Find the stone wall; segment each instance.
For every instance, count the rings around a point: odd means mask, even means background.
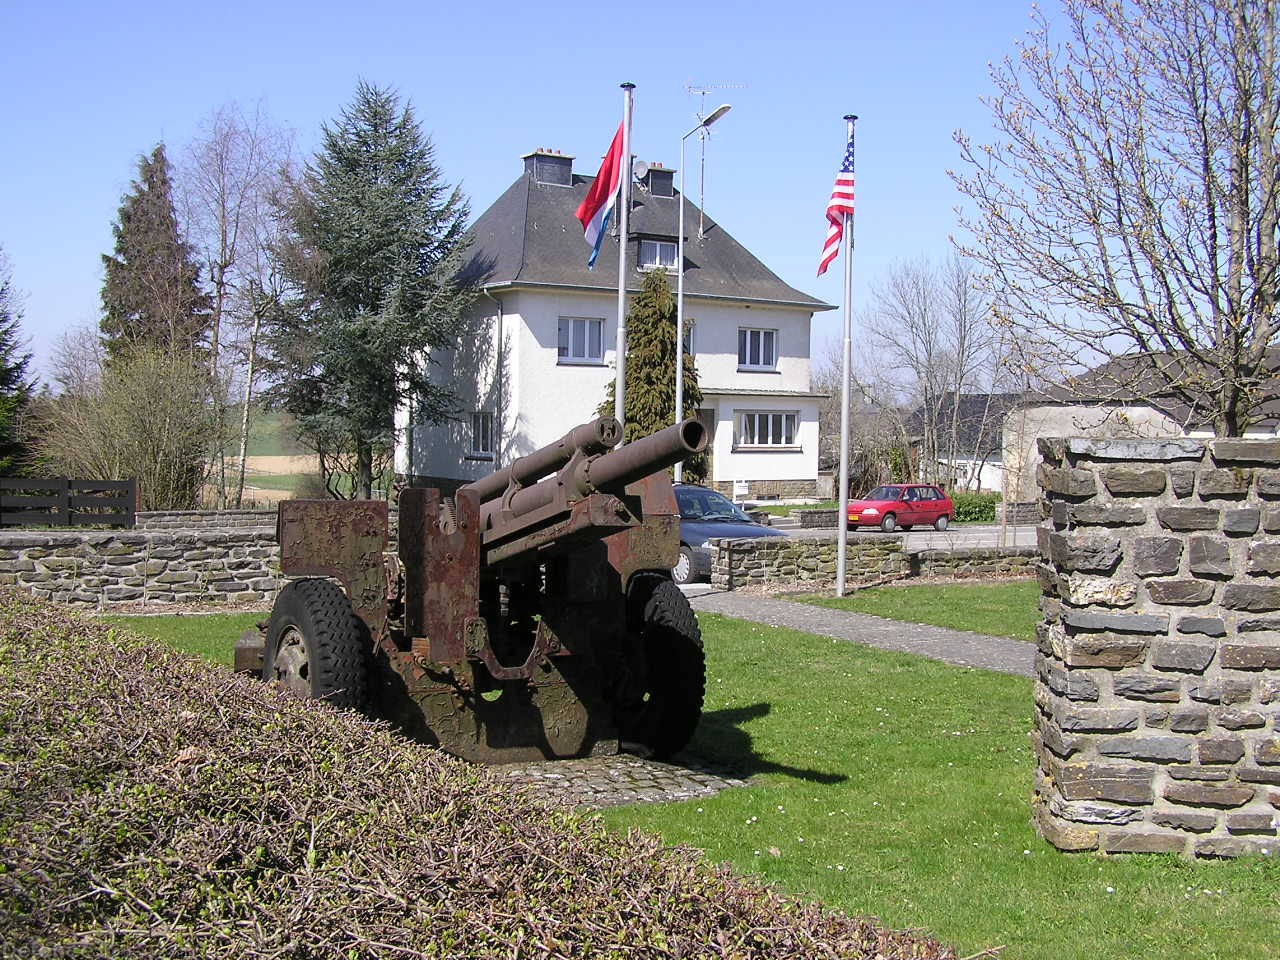
[[[136,530],[151,530],[188,529],[213,526],[219,529],[258,527],[274,529],[276,524],[277,511],[273,509],[246,509],[242,510],[164,511],[138,512],[136,516]]]
[[[1036,575],[1040,551],[1033,547],[975,547],[971,548],[921,550],[910,555],[910,571],[913,576],[965,578],[995,578],[999,579],[1030,578]]]
[[[748,481],[747,499],[789,499],[816,498],[818,486],[816,479],[799,479],[795,480],[754,480]],[[708,485],[731,500],[735,495],[733,481],[717,481]]]
[[[839,508],[827,508],[825,509],[809,509],[793,511],[792,515],[796,517],[801,528],[829,528],[834,529],[838,526]]]
[[[124,602],[246,602],[272,599],[281,585],[274,524],[270,527],[124,531],[0,531],[0,584],[16,586],[35,595],[57,601],[102,606]]]
[[[1276,849],[1280,787],[1280,498],[1280,440],[1066,440],[1041,440],[1039,477],[1049,518],[1040,531],[1042,607],[1035,690],[1037,755],[1036,820],[1042,835],[1060,849],[1174,853],[1215,858]]]

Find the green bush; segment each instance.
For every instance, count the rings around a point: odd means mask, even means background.
[[[955,520],[959,522],[978,523],[991,523],[995,521],[997,504],[1002,500],[1001,495],[997,493],[977,493],[961,491],[950,493],[955,506]]]

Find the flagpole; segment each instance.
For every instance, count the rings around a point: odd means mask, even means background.
[[[630,186],[631,178],[631,149],[630,145],[634,83],[624,82],[620,85],[624,93],[624,106],[621,183],[621,210],[619,222],[619,263],[617,309],[617,331],[615,353],[616,363],[614,415],[621,426],[625,426],[626,295],[627,263],[626,253],[629,229]],[[624,438],[620,443],[625,443],[625,429],[621,433]]]
[[[843,215],[844,296],[841,397],[841,420],[838,513],[837,517],[838,539],[836,597],[845,596],[848,536],[849,452],[851,360],[852,296],[854,233],[853,216],[846,211]],[[854,133],[857,116],[849,114],[844,117],[847,125],[847,140],[851,153],[854,148]]]

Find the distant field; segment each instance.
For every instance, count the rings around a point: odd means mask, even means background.
[[[296,439],[293,418],[284,411],[267,411],[260,408],[251,408],[250,417],[250,429],[247,447],[247,456],[258,456],[307,455],[312,453]],[[234,443],[228,452],[228,456],[237,456],[239,447]]]

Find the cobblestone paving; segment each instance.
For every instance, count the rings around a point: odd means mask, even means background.
[[[712,796],[728,788],[746,786],[746,781],[714,771],[694,761],[684,764],[663,763],[631,755],[610,756],[561,761],[514,764],[493,768],[495,775],[527,788],[536,796],[553,803],[583,809],[593,809],[642,802],[666,802]]]

